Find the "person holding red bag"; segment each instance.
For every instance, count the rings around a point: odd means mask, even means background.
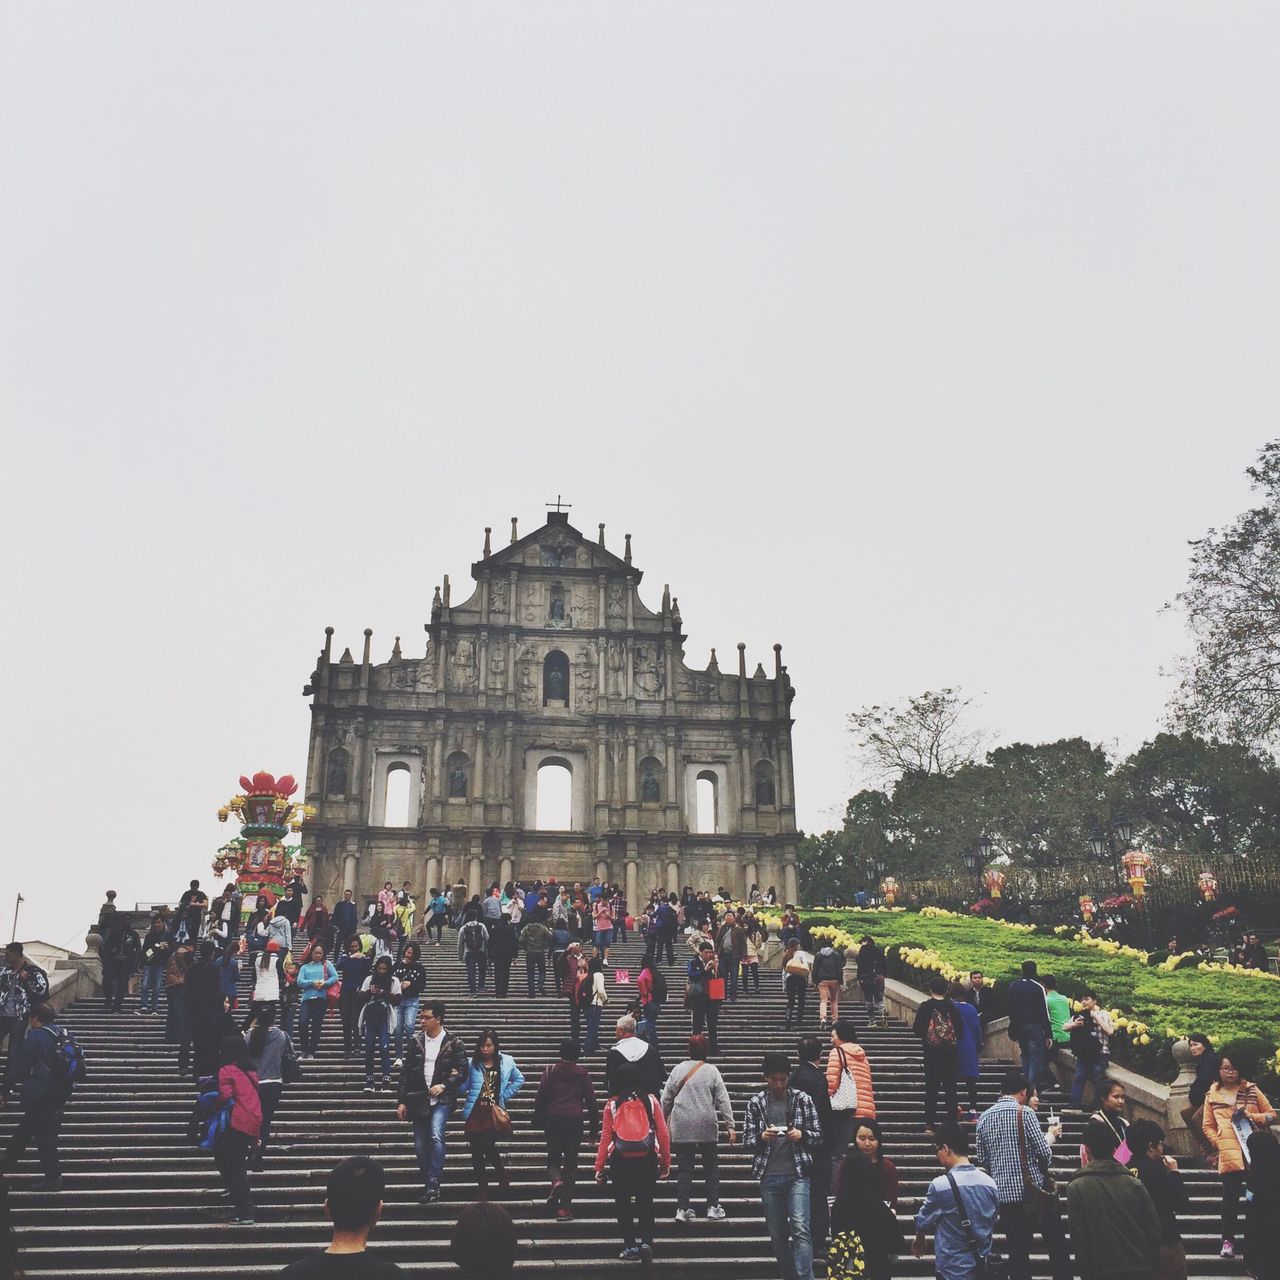
[[[686,973],[687,983],[685,1002],[692,1014],[692,1035],[702,1034],[705,1026],[712,1055],[718,1053],[718,1022],[721,1004],[725,996],[724,980],[720,975],[713,942],[709,939],[700,945],[697,956],[688,961]]]

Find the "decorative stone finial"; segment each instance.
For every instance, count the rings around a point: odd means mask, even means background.
[[[485,536],[483,554],[483,558],[489,558],[491,554],[491,535],[492,531],[491,527],[486,526],[484,530]]]
[[[517,523],[517,517],[513,516],[511,519],[511,533],[510,540],[512,544],[516,543],[518,540]]]
[[[400,638],[397,634],[394,639],[393,649],[391,655],[391,661],[400,661],[402,656],[401,652]]]
[[[605,547],[605,524],[601,522],[598,526],[598,545],[603,548]]]
[[[628,533],[625,536],[625,546],[624,559],[625,563],[630,564],[632,560],[631,538],[632,534]]]

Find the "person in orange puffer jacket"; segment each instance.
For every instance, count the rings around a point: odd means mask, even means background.
[[[876,1118],[876,1111],[871,1068],[864,1049],[857,1043],[854,1025],[851,1019],[837,1019],[831,1034],[831,1046],[826,1065],[826,1077],[829,1096],[834,1099],[840,1086],[843,1073],[846,1069],[853,1078],[857,1096],[854,1108],[850,1110],[834,1110],[830,1148],[833,1164],[844,1159],[855,1130],[857,1117]]]

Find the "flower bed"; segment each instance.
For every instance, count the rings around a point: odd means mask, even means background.
[[[1159,1079],[1171,1080],[1176,1072],[1170,1049],[1174,1040],[1193,1031],[1208,1035],[1217,1045],[1248,1037],[1264,1043],[1270,1060],[1268,1075],[1275,1074],[1280,1036],[1280,977],[1255,971],[1199,962],[1193,954],[1167,957],[1074,932],[1069,926],[1046,929],[925,908],[918,912],[871,910],[816,911],[803,914],[817,935],[856,950],[858,937],[869,933],[888,950],[890,974],[922,987],[935,972],[951,980],[966,980],[971,969],[980,969],[994,989],[993,1013],[1000,1016],[1007,984],[1018,976],[1022,960],[1036,960],[1041,975],[1054,974],[1060,991],[1071,999],[1088,986],[1117,1020],[1118,1033],[1113,1039],[1113,1059]]]

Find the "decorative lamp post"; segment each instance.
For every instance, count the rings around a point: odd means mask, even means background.
[[[1218,881],[1215,873],[1207,870],[1199,874],[1197,883],[1200,896],[1205,903],[1212,903],[1218,896]]]
[[[993,841],[989,836],[985,834],[979,838],[977,845],[977,854],[982,866],[990,862],[994,852],[995,846]]]
[[[218,812],[219,822],[226,822],[233,814],[241,824],[241,834],[218,850],[211,867],[219,880],[228,870],[236,873],[238,889],[244,898],[243,910],[252,910],[252,895],[267,894],[273,899],[282,895],[286,878],[303,869],[307,851],[300,845],[285,846],[283,841],[290,832],[300,833],[304,819],[316,816],[314,807],[295,802],[291,798],[299,786],[291,774],[277,778],[261,770],[250,778],[243,776],[239,780],[244,792],[231,798]]]
[[[1089,843],[1095,859],[1100,862],[1108,860],[1110,852],[1105,834],[1100,830],[1096,830],[1090,835]]]
[[[1115,819],[1113,823],[1113,829],[1115,836],[1121,847],[1125,847],[1129,844],[1132,834],[1131,824],[1126,817],[1122,816]]]

